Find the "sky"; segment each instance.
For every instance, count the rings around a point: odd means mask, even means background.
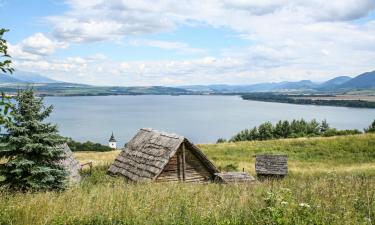
[[[17,70],[37,73],[61,81],[99,85],[133,86],[144,85],[159,85],[172,86],[202,84],[252,84],[262,82],[294,81],[308,79],[315,81],[323,81],[338,76],[346,75],[353,76],[369,71],[375,70],[375,0],[196,0],[64,0],[0,0],[0,27],[11,30],[4,36],[8,40],[9,52],[13,59],[13,67]]]

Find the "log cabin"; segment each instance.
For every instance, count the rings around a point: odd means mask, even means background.
[[[174,134],[170,134],[151,129],[141,129],[130,141],[117,157],[108,170],[108,174],[114,176],[121,176],[130,181],[140,182],[144,181],[167,182],[208,182],[213,181],[215,177],[215,173],[219,173],[219,171],[209,159],[204,155],[202,151],[187,139],[185,137]]]

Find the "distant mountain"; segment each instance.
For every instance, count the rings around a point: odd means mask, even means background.
[[[302,81],[292,82],[287,82],[276,87],[276,89],[281,90],[292,90],[309,89],[313,89],[319,86],[319,85],[309,80],[300,80]]]
[[[58,81],[54,80],[42,75],[35,73],[27,72],[23,71],[19,71],[17,70],[11,75],[9,75],[21,81],[28,83],[58,83],[61,81]]]
[[[325,82],[320,85],[319,84],[319,89],[327,90],[331,90],[336,88],[338,86],[352,79],[351,77],[347,76],[338,76],[340,77],[336,77]]]
[[[371,88],[375,88],[375,71],[371,71],[373,72],[368,72],[361,74],[354,78],[338,86],[337,88],[346,89],[358,89]]]
[[[247,85],[227,85],[223,84],[213,85],[196,85],[184,86],[180,86],[177,88],[182,88],[190,91],[201,92],[205,92],[226,93],[233,93],[254,92],[262,92],[271,91],[278,87],[287,82],[280,82],[278,83],[262,83]]]
[[[0,83],[20,83],[23,82],[11,76],[3,74],[0,74]]]

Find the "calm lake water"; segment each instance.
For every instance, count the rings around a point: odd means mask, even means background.
[[[159,96],[144,95],[140,96],[109,96],[87,97],[45,97],[46,103],[54,105],[55,109],[49,121],[57,123],[61,134],[80,141],[88,140],[106,144],[112,131],[121,146],[134,136],[139,129],[146,127],[183,135],[196,143],[212,143],[221,137],[229,138],[237,132],[245,128],[250,128],[266,121],[276,122],[280,120],[289,120],[303,118],[307,120],[315,119],[320,120],[327,119],[331,126],[340,129],[362,129],[369,126],[375,118],[375,109],[367,109],[287,104],[250,101],[243,100],[238,96]]]

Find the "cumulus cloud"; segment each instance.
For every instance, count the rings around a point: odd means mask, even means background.
[[[69,45],[65,44],[67,43],[54,41],[46,37],[43,33],[37,33],[23,40],[20,44],[20,45],[24,51],[29,53],[31,54],[42,55],[49,55],[53,53],[54,53],[57,48],[65,48]]]
[[[107,85],[169,85],[183,83],[197,84],[208,83],[251,83],[269,81],[310,79],[317,80],[324,80],[337,75],[349,75],[374,69],[375,53],[375,21],[370,19],[361,22],[353,21],[364,17],[375,10],[375,0],[209,0],[205,1],[189,0],[178,1],[166,0],[147,1],[143,0],[68,0],[69,10],[62,14],[46,18],[52,26],[54,40],[42,34],[36,34],[11,48],[19,58],[38,59],[36,64],[18,59],[17,64],[23,70],[52,74],[53,78],[68,81]],[[196,58],[187,60],[117,61],[102,55],[82,57],[71,57],[59,60],[44,58],[60,48],[64,48],[64,43],[78,43],[114,40],[119,40],[130,36],[130,46],[144,46],[186,53],[199,53]],[[165,41],[143,38],[142,35],[175,30],[182,26],[198,26],[202,24],[207,26],[231,28],[241,38],[249,41],[247,47],[222,49],[219,54],[211,56],[201,49],[193,48],[188,44],[180,41]]]
[[[68,0],[67,4],[71,7],[69,11],[62,15],[48,17],[47,20],[53,24],[55,36],[60,40],[76,42],[87,42],[121,38],[127,36],[154,33],[172,29],[181,24],[186,24],[192,21],[200,22],[218,26],[226,26],[236,30],[252,33],[254,26],[246,22],[258,19],[273,20],[302,23],[314,21],[342,21],[358,19],[365,16],[375,8],[375,1],[371,0],[307,0],[219,0],[200,1],[194,0],[183,0],[177,3],[171,0],[159,0],[155,1],[139,0],[135,1],[121,0]]]
[[[14,45],[9,44],[9,52],[11,56],[17,59],[28,60],[39,60],[43,57],[53,54],[57,49],[61,48],[65,48],[69,47],[67,43],[55,41],[47,37],[41,33],[35,33],[34,35],[30,36],[23,40],[19,43]]]
[[[189,45],[183,42],[169,41],[154,40],[148,39],[134,39],[136,40],[132,40],[128,43],[132,46],[138,46],[136,47],[142,46],[159,48],[167,50],[174,50],[182,52],[191,53],[203,53],[206,51],[203,49],[190,47]]]

